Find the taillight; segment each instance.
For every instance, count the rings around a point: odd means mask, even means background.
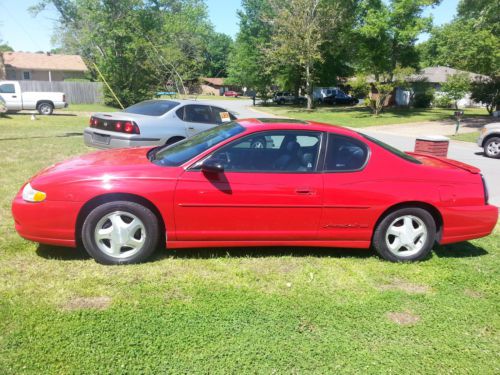
[[[485,179],[483,175],[481,173],[482,184],[483,182],[483,188],[485,204],[488,205],[489,201],[489,193],[487,184]]]
[[[90,128],[91,127],[97,127],[98,123],[98,120],[96,118],[92,117],[91,117],[89,121]]]
[[[138,126],[134,123],[130,122],[126,122],[123,126],[123,130],[125,133],[132,134],[140,134],[140,131]]]
[[[117,122],[116,124],[115,122],[115,130],[118,131],[122,131],[123,127],[122,123],[121,122]]]

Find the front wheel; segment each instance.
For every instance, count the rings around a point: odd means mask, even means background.
[[[103,204],[92,210],[85,220],[82,229],[82,241],[86,250],[97,262],[110,265],[139,263],[148,259],[156,249],[160,236],[160,228],[158,220],[153,212],[147,208],[137,203],[126,201],[116,201]]]
[[[433,246],[436,236],[436,225],[434,219],[428,211],[415,207],[397,210],[385,216],[376,229],[373,236],[373,246],[380,256],[385,259],[394,262],[419,261],[427,258]]]
[[[493,137],[489,139],[488,139],[484,145],[484,151],[485,155],[491,158],[500,158],[500,137]]]
[[[38,105],[37,109],[40,115],[50,115],[53,113],[54,107],[51,103],[42,103]]]

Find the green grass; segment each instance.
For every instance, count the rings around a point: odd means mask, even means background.
[[[377,116],[372,115],[369,109],[365,107],[335,107],[327,106],[319,107],[310,111],[304,108],[289,106],[261,106],[258,110],[270,113],[274,115],[321,122],[338,125],[353,127],[364,127],[419,122],[432,121],[453,120],[453,110],[436,108],[429,109],[405,108],[393,108],[385,109],[384,112]],[[487,116],[488,112],[484,109],[474,109],[465,109],[465,117]]]
[[[65,112],[72,112],[70,113],[77,112],[110,112],[122,110],[118,106],[114,107],[103,104],[70,104],[67,108],[60,110],[56,110],[56,114],[60,111]]]
[[[338,249],[199,249],[160,252],[153,262],[134,266],[110,267],[98,265],[79,250],[38,245],[21,239],[14,231],[10,203],[22,183],[41,168],[66,158],[91,151],[83,145],[81,136],[66,136],[83,131],[87,116],[53,116],[32,123],[26,115],[0,118],[0,159],[2,163],[0,181],[0,374],[229,373],[301,373],[494,374],[499,372],[500,326],[499,311],[500,227],[489,237],[455,245],[436,248],[430,260],[415,264],[394,264],[382,261],[370,251]],[[398,324],[394,313],[401,313],[400,317],[412,320],[412,324]]]
[[[467,133],[460,133],[456,135],[452,135],[450,138],[451,140],[455,140],[467,142],[471,142],[476,143],[476,142],[479,137],[479,132],[477,131],[473,132]]]

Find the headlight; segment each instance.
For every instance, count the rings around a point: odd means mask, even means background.
[[[46,193],[33,189],[29,182],[23,189],[22,196],[23,200],[30,202],[41,202],[45,200],[46,198]]]

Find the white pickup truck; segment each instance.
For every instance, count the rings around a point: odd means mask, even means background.
[[[23,110],[37,110],[42,115],[51,115],[54,109],[64,108],[68,106],[64,93],[60,92],[22,92],[20,85],[18,81],[0,81],[0,97],[4,100],[7,111],[12,112]]]

